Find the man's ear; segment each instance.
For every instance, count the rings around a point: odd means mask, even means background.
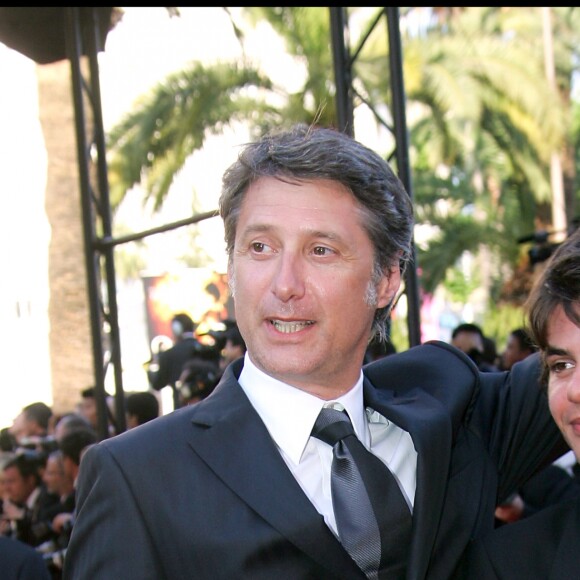
[[[389,271],[382,276],[377,289],[377,296],[378,300],[377,304],[377,308],[383,308],[392,303],[401,284],[401,273],[398,265],[389,270]]]

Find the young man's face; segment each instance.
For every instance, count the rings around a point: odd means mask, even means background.
[[[397,269],[381,279],[376,287],[371,283],[375,250],[361,223],[363,219],[354,197],[344,186],[329,180],[288,183],[267,176],[252,184],[242,205],[230,273],[236,307],[236,318],[252,361],[267,374],[324,398],[331,398],[353,386],[358,378],[376,308],[386,307],[399,287],[401,277]]]
[[[558,307],[554,312],[548,324],[548,348],[546,352],[546,360],[549,370],[549,380],[548,393],[550,409],[554,419],[577,458],[580,458],[580,328],[566,317],[562,308]]]

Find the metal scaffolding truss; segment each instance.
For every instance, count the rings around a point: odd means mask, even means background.
[[[125,406],[122,373],[120,333],[118,319],[114,250],[116,246],[215,217],[215,212],[207,212],[154,229],[117,238],[113,237],[99,81],[98,52],[103,51],[106,37],[111,27],[112,7],[14,8],[0,8],[0,41],[42,64],[68,59],[71,65],[84,240],[84,244],[95,380],[99,420],[99,439],[108,438],[105,384],[106,373],[113,369],[115,388],[115,410],[119,431],[125,431]],[[382,17],[387,21],[393,128],[396,164],[399,176],[412,199],[412,188],[409,163],[398,7],[381,8],[361,44],[353,52],[348,45],[349,14],[346,7],[329,7],[339,129],[353,135],[353,66],[362,47]],[[417,271],[415,263],[406,273],[405,284],[408,306],[408,326],[410,347],[420,343],[420,327]],[[88,56],[88,77],[84,77],[81,65],[81,56]]]

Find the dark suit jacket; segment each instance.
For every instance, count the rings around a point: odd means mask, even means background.
[[[77,490],[77,517],[65,560],[64,578],[77,580],[121,578],[125,580],[232,579],[360,579],[364,577],[308,499],[286,465],[264,425],[237,381],[244,359],[231,363],[212,395],[194,406],[186,407],[90,448],[83,459]],[[365,367],[364,399],[367,404],[411,433],[418,455],[417,482],[407,579],[449,579],[470,539],[492,529],[498,498],[516,489],[540,464],[567,450],[549,414],[545,393],[538,388],[539,360],[536,356],[516,366],[511,373],[480,373],[463,353],[440,341],[386,357]]]
[[[15,539],[0,536],[0,577],[4,580],[50,580],[51,576],[41,554],[32,547]]]
[[[193,337],[186,337],[175,343],[172,347],[165,351],[160,352],[158,356],[158,369],[154,371],[148,370],[148,378],[151,387],[156,390],[160,390],[167,386],[171,386],[173,390],[173,398],[174,408],[177,409],[180,405],[180,399],[176,384],[182,372],[185,363],[194,357],[200,351],[201,346],[198,340]]]
[[[503,526],[475,543],[468,552],[467,564],[463,576],[470,580],[489,580],[494,579],[517,580],[569,580],[579,578],[580,518],[580,499],[573,499],[544,509],[529,518]]]
[[[159,367],[157,371],[149,371],[148,376],[151,387],[156,390],[160,390],[167,386],[174,386],[181,374],[184,364],[198,353],[201,347],[199,341],[193,337],[187,337],[175,343],[172,347],[165,351],[160,352],[158,356],[158,361]]]

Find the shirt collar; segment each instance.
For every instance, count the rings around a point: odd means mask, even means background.
[[[30,494],[27,499],[25,503],[27,508],[31,509],[33,508],[41,491],[40,487],[36,487]]]
[[[322,407],[332,401],[325,401],[313,395],[271,377],[256,367],[246,352],[244,360],[244,366],[239,379],[239,383],[263,421],[276,444],[281,448],[294,463],[298,464],[308,441],[315,421]],[[333,400],[340,403],[348,412],[357,435],[364,441],[368,441],[368,431],[363,403],[363,376],[361,368],[360,376],[353,388],[340,397]]]

